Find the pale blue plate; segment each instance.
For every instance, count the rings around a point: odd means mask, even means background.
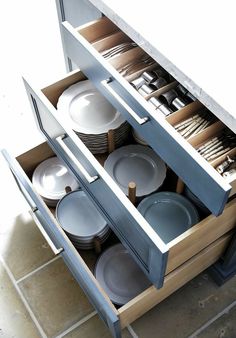
[[[195,224],[199,222],[199,216],[197,211],[195,207],[188,199],[183,196],[176,193],[170,192],[158,192],[147,197],[138,205],[138,209],[140,212],[152,227],[165,243],[169,242],[183,233]]]

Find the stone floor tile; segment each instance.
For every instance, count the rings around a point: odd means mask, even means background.
[[[177,338],[185,338],[195,331],[206,322],[213,317],[236,299],[236,277],[235,277],[219,288],[209,277],[206,273],[202,273],[183,287],[133,323],[132,326],[139,338]]]
[[[66,335],[62,338],[112,338],[112,336],[107,328],[100,318],[96,315]],[[122,333],[122,338],[130,338],[132,337],[127,329],[124,329]]]
[[[235,338],[236,336],[236,306],[234,306],[229,312],[224,314],[218,319],[197,336],[199,338]]]
[[[0,337],[7,338],[40,338],[38,331],[29,314],[18,294],[0,260]]]
[[[0,220],[0,240],[1,244],[0,249],[0,253],[9,267],[15,278],[17,280],[40,266],[54,257],[55,257],[49,246],[41,234],[29,213],[26,212],[15,217],[4,222]]]
[[[37,319],[48,337],[54,337],[67,329],[81,319],[92,312],[93,310],[85,295],[71,274],[61,258],[60,258],[45,267],[19,283],[19,286],[28,302]]]

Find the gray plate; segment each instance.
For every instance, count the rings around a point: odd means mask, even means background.
[[[62,198],[57,205],[56,212],[56,217],[62,227],[67,233],[80,238],[84,237],[87,238],[91,236],[95,236],[104,230],[107,225],[106,221],[104,219],[86,195],[82,190],[77,190],[72,192],[71,192]]]
[[[132,181],[136,183],[136,195],[139,197],[147,195],[157,190],[162,184],[166,176],[166,168],[165,164],[159,156],[149,147],[141,145],[130,145],[119,148],[110,154],[104,164],[104,167],[126,195],[128,194],[128,184]]]
[[[166,244],[172,240],[177,237],[188,229],[195,224],[199,222],[199,216],[197,211],[195,207],[188,199],[183,196],[176,193],[170,192],[159,192],[147,197],[138,205],[138,209],[140,212],[153,228]]]
[[[126,303],[150,286],[150,282],[136,263],[122,244],[118,244],[111,247],[104,252],[99,258],[96,264],[95,271],[95,276],[101,286],[105,291],[108,295],[112,302],[118,305],[122,305]]]

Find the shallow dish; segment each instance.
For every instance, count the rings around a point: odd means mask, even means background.
[[[136,195],[139,197],[147,195],[157,190],[162,184],[166,176],[166,165],[156,153],[149,147],[141,145],[130,145],[119,148],[110,154],[104,164],[106,170],[116,182],[125,194],[128,195],[128,184],[132,181],[136,183]]]
[[[82,190],[77,190],[69,193],[61,199],[57,205],[56,212],[56,217],[59,222],[61,226],[66,232],[69,236],[71,234],[73,238],[79,239],[81,241],[85,240],[86,243],[92,241],[95,236],[104,235],[104,227],[109,229],[105,220],[97,210],[93,204]]]
[[[168,243],[175,238],[187,230],[195,224],[199,222],[199,216],[197,211],[195,207],[188,199],[181,195],[176,193],[170,192],[158,192],[143,199],[137,208],[144,217],[165,243]]]
[[[68,115],[72,128],[77,132],[85,134],[98,134],[107,133],[111,129],[117,129],[125,120],[121,114],[101,95],[89,80],[81,81],[71,86],[63,92],[58,101],[57,106],[58,112]]]
[[[130,255],[126,249],[122,244],[118,244],[111,247],[102,253],[98,260],[96,264],[94,273],[96,278],[101,286],[108,295],[112,302],[118,305],[122,305],[126,303],[133,298],[146,289],[151,285],[148,279]]]
[[[61,160],[57,157],[52,157],[45,160],[38,165],[34,171],[32,177],[32,182],[35,188],[45,201],[45,203],[51,204],[52,206],[60,199],[66,194],[65,188],[69,187],[73,190],[78,189],[79,185],[75,178],[71,175],[67,168]]]

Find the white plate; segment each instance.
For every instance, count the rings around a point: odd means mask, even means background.
[[[126,195],[128,194],[128,184],[132,181],[136,183],[136,194],[138,197],[147,195],[157,190],[162,184],[166,176],[166,168],[165,164],[157,154],[149,147],[141,145],[130,145],[119,148],[110,154],[104,164],[104,167]]]
[[[38,193],[47,201],[53,200],[57,201],[63,197],[66,194],[65,189],[68,186],[73,190],[77,189],[79,186],[78,182],[75,179],[69,172],[65,165],[61,162],[59,158],[55,157],[52,157],[40,163],[33,172],[32,181],[33,184]]]
[[[73,129],[77,132],[85,134],[99,134],[108,132],[109,130],[118,128],[125,120],[119,112],[100,94],[89,80],[81,81],[71,86],[63,92],[58,101],[57,106],[58,112],[68,115]]]
[[[111,247],[105,251],[99,258],[96,264],[95,271],[95,276],[101,286],[108,295],[112,302],[119,305],[123,305],[133,298],[146,289],[150,286],[150,282],[136,263],[122,244],[118,244]]]
[[[97,210],[93,204],[82,190],[78,190],[69,193],[61,199],[57,205],[56,212],[56,217],[58,221],[61,226],[67,233],[80,238],[83,237],[91,237],[95,236],[104,230],[105,227],[107,227],[107,223],[101,215]]]

